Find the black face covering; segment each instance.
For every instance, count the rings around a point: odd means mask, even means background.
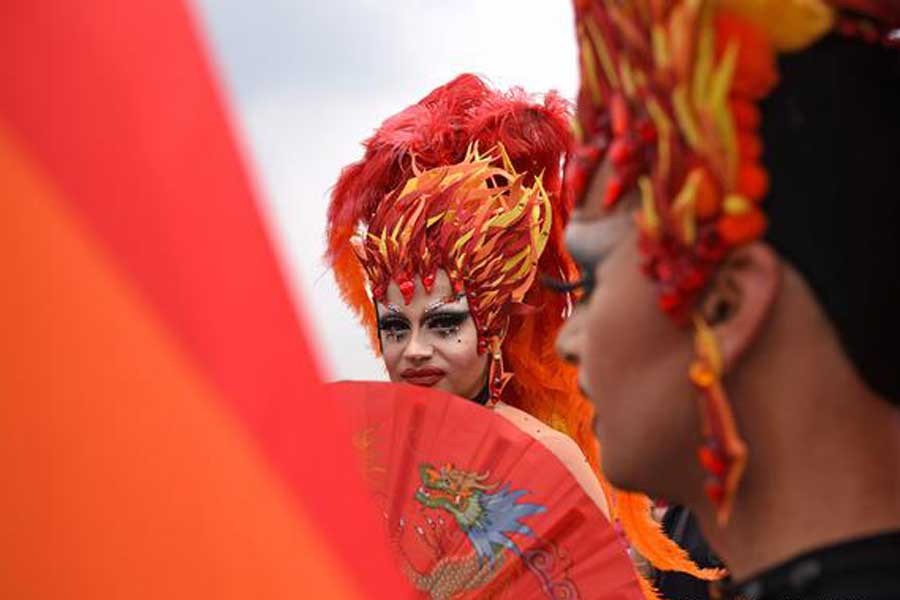
[[[771,177],[771,189],[764,206],[770,220],[768,239],[779,253],[805,277],[838,333],[846,353],[870,388],[895,404],[900,403],[900,278],[900,256],[900,51],[830,35],[808,50],[780,59],[781,84],[762,104],[763,116],[764,161]]]

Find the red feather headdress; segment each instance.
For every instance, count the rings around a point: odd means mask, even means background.
[[[329,212],[327,261],[332,265],[341,293],[369,331],[377,352],[377,329],[373,302],[392,280],[408,291],[412,279],[417,275],[427,284],[437,268],[446,269],[452,281],[469,295],[470,306],[479,329],[480,349],[500,357],[498,376],[503,400],[532,414],[573,437],[596,466],[596,444],[591,430],[592,408],[578,393],[575,370],[557,357],[553,343],[573,300],[537,284],[539,275],[568,279],[577,271],[564,248],[562,232],[571,210],[561,195],[561,163],[570,145],[568,104],[552,92],[539,104],[518,88],[505,94],[491,89],[476,76],[466,74],[434,90],[422,100],[387,120],[365,144],[365,157],[344,169],[334,190]],[[471,277],[475,264],[487,268],[493,279]],[[516,310],[521,303],[531,306],[529,311]]]
[[[760,113],[758,102],[770,94],[778,81],[777,54],[803,50],[832,31],[886,46],[900,46],[900,0],[574,0],[581,73],[576,118],[578,143],[566,167],[566,186],[574,202],[580,203],[596,170],[607,158],[612,168],[601,201],[610,210],[630,191],[638,190],[641,202],[637,215],[645,273],[659,283],[661,309],[681,323],[690,323],[696,302],[716,268],[731,250],[762,237],[767,223],[761,204],[768,191],[768,175],[761,162]],[[747,455],[720,383],[721,360],[712,333],[701,318],[695,318],[697,357],[689,377],[701,391],[706,442],[698,457],[709,476],[706,490],[722,522],[727,519]],[[619,497],[623,524],[633,541],[637,529],[649,531],[646,499],[631,494]],[[640,551],[658,566],[667,562],[652,542]]]

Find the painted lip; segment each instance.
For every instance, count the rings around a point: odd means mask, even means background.
[[[411,384],[426,387],[432,387],[446,375],[446,372],[437,368],[427,368],[415,369],[411,368],[403,371],[400,375],[403,380]]]

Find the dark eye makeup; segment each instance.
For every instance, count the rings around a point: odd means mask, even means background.
[[[580,277],[574,281],[568,281],[547,276],[541,279],[541,284],[550,289],[559,293],[573,293],[577,294],[579,302],[584,302],[588,300],[593,292],[596,285],[595,270],[600,261],[598,260],[591,263],[577,261]]]
[[[433,313],[427,317],[425,324],[429,329],[436,330],[442,333],[448,333],[455,332],[469,317],[469,311],[452,311],[446,310]]]
[[[426,316],[423,320],[423,326],[439,335],[444,337],[456,334],[470,316],[469,311],[438,310]],[[411,330],[412,326],[408,319],[402,316],[394,314],[389,314],[379,318],[378,322],[379,330],[390,339],[401,339]]]
[[[396,332],[410,329],[410,322],[404,318],[394,315],[386,315],[388,316],[381,317],[378,322],[379,327],[382,331],[391,332]]]

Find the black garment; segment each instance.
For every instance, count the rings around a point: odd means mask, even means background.
[[[763,205],[770,224],[767,237],[779,254],[802,274],[839,335],[844,350],[870,388],[900,407],[900,374],[897,345],[900,334],[900,277],[900,203],[897,198],[900,187],[900,51],[831,34],[803,52],[784,54],[779,59],[780,85],[761,104],[762,115],[763,161],[771,178],[771,188]]]
[[[701,567],[721,567],[722,564],[709,547],[694,516],[683,506],[672,506],[666,512],[661,525],[665,533],[687,551],[693,561]],[[667,600],[706,600],[710,599],[708,582],[680,572],[663,571],[658,573],[653,583],[660,593],[661,597]]]
[[[842,543],[800,555],[743,583],[733,586],[726,597],[743,600],[900,600],[900,530]]]

